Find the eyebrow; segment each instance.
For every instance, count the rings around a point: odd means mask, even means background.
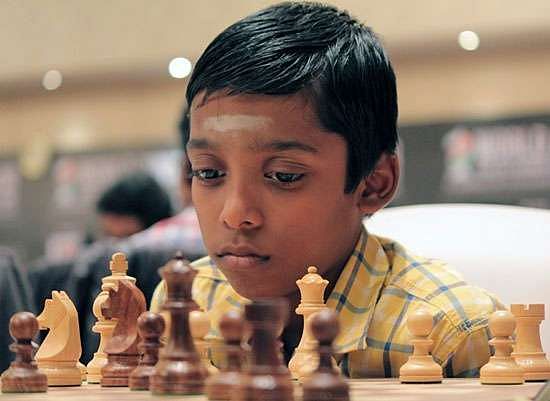
[[[265,143],[260,143],[250,146],[251,150],[258,151],[264,151],[268,150],[277,151],[298,150],[310,153],[317,154],[319,151],[314,147],[304,143],[298,141],[292,140],[285,141],[281,140],[278,140]]]
[[[320,153],[317,148],[304,143],[293,140],[285,141],[279,140],[263,143],[256,143],[248,147],[254,152],[263,151],[279,151],[298,150],[314,154]],[[200,139],[190,139],[186,146],[186,150],[195,149],[219,149],[219,145],[211,142],[206,139],[198,138]]]
[[[190,139],[187,144],[186,147],[187,150],[192,149],[207,149],[218,148],[219,146],[210,142],[206,139]]]

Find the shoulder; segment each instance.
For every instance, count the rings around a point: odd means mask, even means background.
[[[434,328],[431,333],[434,340],[434,356],[438,356],[440,360],[445,360],[472,334],[478,331],[486,331],[490,314],[504,307],[497,297],[483,289],[468,283],[464,280],[460,273],[444,262],[439,260],[415,255],[397,242],[384,238],[379,238],[391,262],[391,271],[386,280],[386,284],[380,298],[380,304],[401,305],[396,309],[408,311],[403,315],[409,315],[413,311],[421,308],[428,309],[434,316]],[[406,318],[401,325],[406,327]],[[409,331],[403,326],[404,332]]]
[[[392,268],[387,283],[387,288],[396,288],[405,292],[414,298],[420,300],[446,314],[450,320],[458,326],[465,324],[466,326],[474,324],[477,319],[486,320],[486,315],[502,305],[495,296],[482,288],[467,283],[459,272],[443,261],[424,257],[413,254],[397,242],[384,239],[384,247],[391,247],[392,257]]]

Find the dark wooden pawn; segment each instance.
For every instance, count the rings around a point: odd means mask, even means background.
[[[318,342],[319,362],[318,368],[303,382],[303,401],[317,401],[321,400],[340,401],[349,401],[349,386],[345,380],[333,366],[332,361],[332,357],[333,351],[332,344],[339,332],[339,323],[337,314],[332,310],[326,309],[312,315],[305,324],[310,324],[311,332]]]
[[[245,328],[243,316],[237,311],[229,311],[222,316],[219,323],[219,329],[224,339],[225,343],[226,365],[220,369],[218,374],[210,376],[206,381],[205,386],[205,391],[209,400],[214,401],[227,401],[231,400],[232,395],[240,383],[242,374],[241,371],[243,360],[243,349],[241,345]]]
[[[137,327],[139,336],[141,340],[138,346],[138,348],[142,355],[138,367],[131,372],[129,379],[129,386],[130,390],[148,390],[150,377],[154,371],[155,366],[158,361],[159,350],[161,346],[160,338],[165,328],[165,322],[161,315],[151,312],[143,312],[139,317],[137,321]]]
[[[38,321],[32,313],[28,312],[19,312],[12,316],[9,323],[9,332],[15,342],[10,345],[10,350],[15,353],[15,360],[11,363],[9,368],[0,376],[1,386],[2,393],[15,393],[46,392],[48,387],[47,376],[37,368],[37,366],[33,359],[33,354],[37,347],[32,341],[39,329]]]
[[[288,318],[288,303],[283,299],[275,299],[273,300],[259,300],[245,306],[245,318],[252,328],[251,347],[251,362],[243,372],[242,379],[236,390],[233,401],[294,401],[294,389],[289,370],[284,364],[281,357],[277,337],[280,328]]]
[[[179,253],[161,269],[160,273],[166,284],[167,297],[162,309],[170,313],[170,328],[168,340],[166,346],[161,350],[159,360],[150,379],[150,389],[155,394],[179,394],[183,395],[202,394],[204,390],[204,382],[208,373],[196,350],[191,336],[189,322],[189,312],[195,308],[195,304],[191,298],[191,290],[196,271],[192,269]]]

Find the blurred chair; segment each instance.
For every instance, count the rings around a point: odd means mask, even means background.
[[[28,276],[32,289],[35,302],[38,309],[42,308],[46,299],[50,298],[53,290],[66,290],[66,283],[73,265],[74,260],[52,261],[43,258],[30,263],[28,269]]]
[[[419,255],[443,260],[463,275],[467,282],[484,288],[496,294],[505,304],[518,303],[546,303],[546,319],[541,326],[543,346],[549,357],[550,348],[550,210],[536,209],[524,207],[481,204],[431,204],[388,208],[379,212],[365,222],[369,232],[394,239]]]

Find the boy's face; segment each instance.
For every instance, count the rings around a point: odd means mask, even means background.
[[[357,192],[344,194],[347,156],[346,143],[342,137],[321,130],[311,106],[303,95],[280,96],[243,95],[227,96],[213,94],[204,105],[199,96],[192,104],[190,138],[187,148],[193,171],[192,196],[198,215],[205,244],[211,257],[238,293],[250,299],[284,296],[297,291],[295,281],[306,273],[309,265],[316,265],[321,274],[342,266],[349,256],[359,236],[362,213],[359,205]]]

